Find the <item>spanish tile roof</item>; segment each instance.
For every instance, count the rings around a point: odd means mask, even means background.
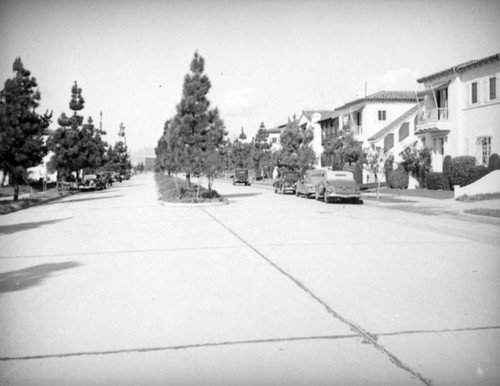
[[[456,73],[462,73],[471,69],[493,62],[500,61],[500,53],[498,53],[493,55],[486,57],[482,59],[469,61],[447,69],[443,70],[421,78],[417,79],[417,83],[422,83],[430,81],[437,78],[450,75]]]
[[[338,111],[360,103],[373,102],[412,102],[416,101],[416,97],[414,91],[381,91],[362,98],[357,99],[347,103],[335,109],[335,111]]]
[[[376,141],[382,138],[387,134],[404,122],[407,120],[414,114],[418,111],[420,107],[419,104],[417,104],[407,111],[402,115],[393,121],[385,127],[376,133],[367,140],[370,141]]]
[[[333,110],[303,110],[302,113],[308,120],[311,120],[314,113],[319,113],[321,117],[321,119],[324,119],[324,116],[333,113]]]

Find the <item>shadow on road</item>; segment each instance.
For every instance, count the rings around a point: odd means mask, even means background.
[[[33,229],[42,227],[46,225],[56,224],[56,223],[70,219],[71,218],[62,218],[62,219],[42,221],[36,222],[31,222],[21,223],[9,225],[0,225],[0,235],[7,235],[15,233],[21,231]]]
[[[238,193],[236,194],[231,194],[221,195],[225,198],[228,199],[232,198],[249,197],[260,195],[263,193]]]
[[[77,267],[81,264],[74,262],[64,262],[62,263],[52,263],[39,265],[15,271],[8,272],[0,274],[0,294],[5,292],[20,291],[40,284],[54,272]]]
[[[110,196],[106,196],[92,197],[88,197],[73,199],[61,201],[54,202],[49,204],[50,205],[66,204],[68,203],[81,202],[98,200],[114,198],[122,197],[124,195],[114,195]]]

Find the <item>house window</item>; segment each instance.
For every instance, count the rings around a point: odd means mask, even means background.
[[[478,84],[477,82],[473,82],[471,86],[471,103],[474,104],[478,102]]]
[[[386,152],[394,146],[394,134],[390,133],[392,134],[388,134],[384,139],[384,152]]]
[[[497,78],[493,77],[489,79],[489,99],[492,100],[496,99],[497,98],[496,85],[496,79]]]
[[[384,110],[379,110],[378,113],[378,120],[381,121],[385,121],[386,119],[386,111]]]
[[[406,122],[402,124],[399,130],[399,142],[400,142],[409,136],[409,124],[410,123]]]
[[[491,152],[491,137],[478,137],[478,143],[480,147],[481,153],[481,161],[483,166],[487,166]]]

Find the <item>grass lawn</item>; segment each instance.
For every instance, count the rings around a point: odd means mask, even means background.
[[[30,207],[68,194],[68,192],[63,193],[59,192],[55,189],[51,189],[44,192],[36,192],[33,197],[29,197],[21,198],[14,202],[12,198],[13,194],[9,195],[2,196],[4,199],[0,200],[0,215],[6,214]],[[11,196],[11,198],[6,199],[4,198]]]
[[[500,209],[482,208],[479,208],[475,209],[470,209],[465,211],[465,213],[476,215],[480,215],[484,216],[500,218]]]
[[[435,199],[448,199],[454,197],[454,192],[452,191],[435,190],[421,189],[394,189],[384,188],[380,189],[380,193],[385,194],[389,194],[397,196],[417,197],[421,197]]]

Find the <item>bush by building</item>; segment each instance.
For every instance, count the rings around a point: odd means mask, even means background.
[[[469,173],[470,169],[475,168],[475,157],[471,156],[459,156],[452,159],[450,171],[450,182],[451,186],[459,185],[460,186],[464,186],[468,185],[470,180]]]
[[[398,168],[394,170],[392,170],[389,174],[389,179],[388,183],[391,188],[396,189],[407,189],[408,187],[409,180],[409,176],[407,172],[400,166],[398,166]]]
[[[495,153],[490,155],[488,165],[488,170],[491,171],[500,169],[500,156],[497,154]]]
[[[443,174],[443,190],[451,190],[452,186],[450,182],[451,174],[452,157],[450,155],[446,155],[443,161],[443,166],[442,170]]]
[[[450,189],[445,189],[446,186],[449,186],[449,182],[446,181],[446,177],[443,173],[433,172],[429,172],[426,176],[426,183],[427,189],[432,190],[448,190]]]

